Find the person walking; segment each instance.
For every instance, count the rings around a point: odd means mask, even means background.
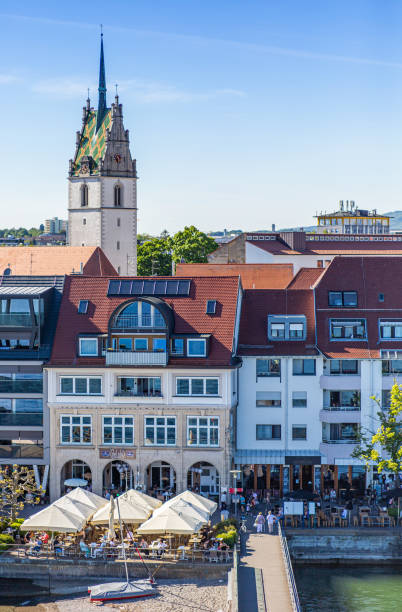
[[[274,515],[273,515],[271,511],[269,511],[267,517],[266,521],[267,519],[268,531],[270,535],[271,533],[272,535],[274,526],[276,519]]]
[[[257,533],[261,533],[263,530],[263,528],[265,521],[264,517],[260,511],[256,518],[255,522],[257,529]]]

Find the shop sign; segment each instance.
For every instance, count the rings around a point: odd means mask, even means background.
[[[136,459],[136,449],[113,448],[109,448],[105,449],[101,448],[99,451],[100,455],[99,455],[101,459]]]

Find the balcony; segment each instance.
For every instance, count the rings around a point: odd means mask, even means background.
[[[350,406],[324,406],[322,410],[320,410],[319,417],[321,421],[329,423],[360,423],[361,414],[360,407]]]
[[[361,379],[360,375],[356,374],[331,374],[324,372],[324,374],[320,376],[320,389],[327,390],[336,387],[336,390],[360,389],[361,385]]]
[[[20,380],[0,380],[0,393],[35,393],[39,394],[43,393],[43,380],[36,380],[22,379]]]
[[[350,458],[352,453],[356,446],[356,441],[350,440],[351,439],[331,440],[326,439],[320,444],[319,448],[321,455],[325,456],[328,463],[334,463],[336,459],[346,459]]]
[[[8,426],[17,427],[15,426],[21,427],[32,426],[39,427],[43,427],[43,413],[7,413],[5,414],[0,414],[0,427]],[[0,434],[1,437],[1,431]]]
[[[24,458],[35,459],[39,459],[43,458],[43,446],[35,444],[11,444],[9,445],[0,445],[0,458],[12,458],[17,459]]]
[[[113,328],[121,330],[127,329],[128,330],[139,328],[155,328],[162,329],[166,328],[166,324],[163,318],[160,314],[155,312],[154,316],[147,314],[139,315],[131,314],[122,314],[117,317],[113,325]]]
[[[163,394],[159,391],[149,392],[137,392],[133,390],[132,391],[127,390],[123,391],[122,390],[118,390],[115,395],[117,397],[130,397],[149,398],[147,397],[154,398],[161,398]]]
[[[166,366],[168,361],[168,353],[164,351],[118,351],[108,350],[106,353],[106,366]]]
[[[32,319],[31,314],[23,313],[0,313],[0,327],[31,327],[36,325],[36,321]]]

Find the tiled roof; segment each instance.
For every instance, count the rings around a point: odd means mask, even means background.
[[[103,252],[99,247],[45,246],[37,247],[0,247],[0,276],[7,268],[11,268],[11,276],[20,275],[65,275],[74,272],[80,272],[82,265],[84,274],[90,274],[95,276],[106,275],[115,275],[116,271]]]
[[[239,354],[244,356],[249,355],[270,355],[274,356],[287,355],[316,355],[315,342],[314,299],[313,292],[309,290],[290,291],[286,290],[246,290],[244,294],[239,339]],[[267,318],[269,314],[286,315],[305,315],[307,320],[307,335],[304,341],[272,341],[267,338]]]
[[[294,278],[293,278],[286,288],[296,290],[305,289],[311,289],[324,272],[324,268],[301,268]]]
[[[239,284],[239,277],[196,277],[191,280],[190,293],[188,297],[169,296],[164,301],[172,307],[174,315],[174,333],[183,334],[210,334],[210,348],[208,358],[181,358],[177,357],[169,359],[169,366],[192,367],[211,367],[228,366],[233,364],[232,355]],[[76,356],[77,338],[78,334],[107,334],[110,317],[117,306],[127,301],[127,297],[115,296],[107,297],[109,278],[81,276],[67,276],[50,365],[56,366],[95,366],[104,365],[104,358],[82,358]],[[217,310],[215,316],[206,315],[206,303],[208,299],[217,299]],[[78,304],[81,299],[89,299],[88,315],[77,314]]]
[[[402,257],[336,257],[325,270],[316,287],[316,312],[318,345],[321,351],[330,358],[380,358],[380,350],[402,350],[402,339],[398,341],[379,341],[379,332],[378,319],[402,319],[402,287],[399,281],[402,270]],[[367,340],[361,341],[340,340],[336,341],[329,341],[329,320],[336,318],[367,319]],[[328,303],[328,291],[357,291],[358,297],[358,308],[329,308]],[[383,294],[385,301],[379,301],[379,294]]]
[[[243,289],[276,289],[285,288],[293,277],[293,264],[213,264],[209,263],[199,264],[182,264],[178,263],[176,267],[176,276],[184,276],[188,277],[195,276],[211,276],[234,275],[240,275],[242,283]]]
[[[111,109],[108,110],[102,123],[98,131],[96,133],[97,111],[91,109],[88,113],[84,128],[81,137],[80,144],[73,163],[73,175],[78,175],[80,170],[80,162],[84,156],[91,156],[94,162],[94,166],[90,175],[99,174],[100,167],[100,163],[105,152],[106,138],[106,131],[111,129],[112,119]]]

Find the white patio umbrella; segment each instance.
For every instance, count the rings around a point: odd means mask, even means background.
[[[108,540],[113,540],[115,537],[114,522],[114,518],[115,504],[113,494],[110,499],[109,508],[109,523],[108,536]]]
[[[152,517],[137,529],[138,534],[191,534],[197,532],[202,526],[202,522],[190,516],[177,512],[172,508],[167,508],[165,512]]]
[[[58,508],[71,514],[76,515],[82,518],[86,521],[94,514],[95,510],[94,508],[86,504],[79,501],[70,499],[66,496],[64,496],[52,503],[51,507],[54,506]]]
[[[77,501],[85,504],[93,508],[96,510],[107,504],[108,500],[96,494],[78,487],[70,492],[64,496],[74,501]]]
[[[119,496],[119,505],[121,518],[123,522],[131,524],[140,524],[148,518],[150,514],[150,510],[148,510],[142,506],[135,506],[121,496]],[[90,521],[94,524],[105,525],[109,524],[111,511],[111,500],[109,503],[98,510],[94,515]],[[119,522],[118,512],[115,505],[113,512],[114,522],[115,523]]]
[[[179,500],[187,501],[193,505],[207,510],[210,516],[214,513],[217,508],[217,503],[202,496],[194,493],[188,490],[187,490],[172,498],[167,502],[165,502],[164,506],[170,505],[176,501]]]
[[[84,487],[88,485],[88,481],[84,479],[76,478],[71,478],[64,481],[64,485],[70,487]]]
[[[162,501],[134,489],[130,489],[120,496],[119,495],[119,499],[127,499],[131,503],[135,505],[140,505],[144,506],[152,511],[162,505]]]
[[[199,507],[201,506],[196,506],[182,499],[177,498],[173,498],[168,505],[167,503],[156,509],[153,514],[153,517],[157,516],[164,513],[169,508],[170,508],[183,515],[188,516],[200,521],[205,525],[208,521],[210,516],[208,511],[204,508]]]
[[[24,531],[34,531],[38,530],[47,531],[58,532],[75,533],[81,530],[86,522],[86,519],[79,516],[59,507],[54,504],[34,514],[21,525],[20,529]]]

